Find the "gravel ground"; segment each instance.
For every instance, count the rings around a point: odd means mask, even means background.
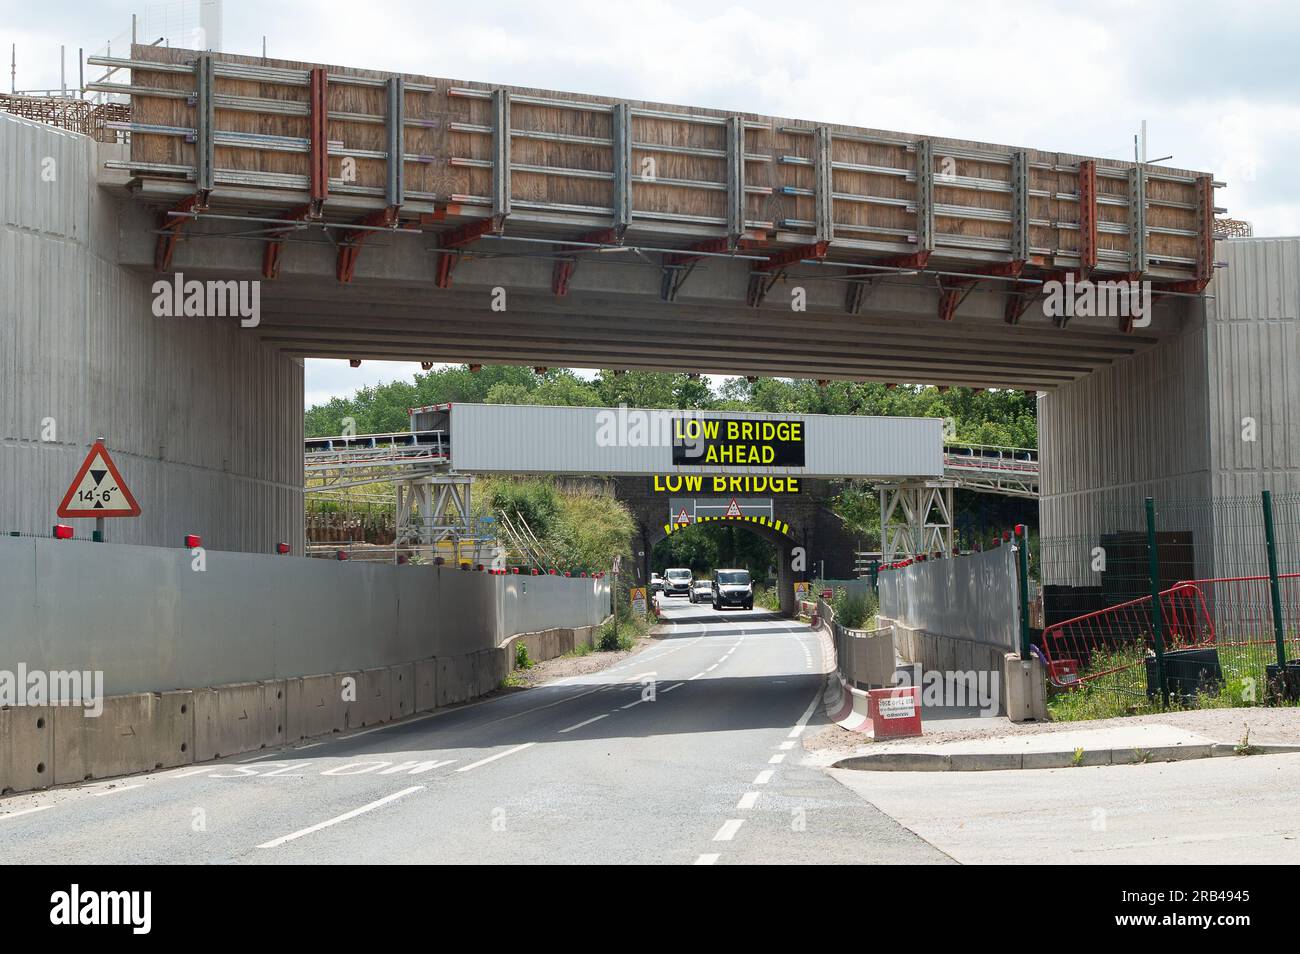
[[[522,684],[498,691],[508,692],[531,688],[548,681],[592,674],[607,669],[659,642],[654,637],[643,637],[638,639],[632,650],[603,652],[595,650],[586,655],[569,654],[536,663],[528,670],[515,670],[516,679]]]
[[[961,728],[942,731],[926,731],[922,738],[909,740],[909,744],[1003,737],[1017,735],[1100,729],[1150,724],[1167,725],[1193,732],[1223,743],[1241,742],[1248,726],[1250,742],[1258,743],[1300,744],[1300,708],[1251,708],[1211,709],[1096,720],[1049,723],[1012,723],[1004,718],[983,719],[978,726],[966,721]],[[870,737],[832,725],[804,737],[804,748],[810,752],[852,754],[860,750],[867,750],[876,744]]]

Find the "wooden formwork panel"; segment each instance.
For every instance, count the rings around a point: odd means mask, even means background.
[[[1067,268],[1084,253],[1079,156],[707,110],[408,76],[402,96],[401,208],[409,216],[452,208],[469,216],[507,213],[530,229],[559,229],[570,216],[578,233],[605,217],[621,228],[654,226],[660,235],[680,227],[682,243],[699,241],[702,230],[776,244],[825,241],[850,252],[931,251],[942,258],[981,266],[1020,254],[1039,267]],[[311,176],[311,65],[214,54],[215,199],[229,180],[248,190],[305,190]],[[1214,192],[1209,174],[1149,167],[1135,186],[1133,164],[1096,160],[1094,224],[1098,268],[1127,273],[1144,250],[1149,269],[1172,279],[1206,274]],[[185,69],[200,53],[136,46],[133,50],[131,168],[138,177],[187,180],[199,162],[195,136],[175,133],[199,128],[197,71]],[[383,207],[390,182],[389,73],[327,67],[328,192]],[[1144,191],[1145,232],[1134,245],[1134,189]],[[620,193],[629,197],[629,214],[619,221]],[[503,108],[510,128],[497,128]],[[498,175],[503,156],[509,175]]]

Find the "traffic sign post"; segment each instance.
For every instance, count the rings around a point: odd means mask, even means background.
[[[141,509],[104,445],[104,438],[97,437],[57,509],[58,516],[64,518],[94,518],[96,522],[94,537],[97,543],[104,541],[104,519],[111,517],[135,517],[140,515]]]

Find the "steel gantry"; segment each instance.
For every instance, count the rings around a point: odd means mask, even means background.
[[[876,485],[880,497],[882,561],[887,564],[898,560],[930,553],[939,553],[951,557],[954,548],[953,499],[954,479],[908,481]]]

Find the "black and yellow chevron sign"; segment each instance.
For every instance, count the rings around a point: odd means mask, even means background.
[[[707,516],[695,518],[692,522],[697,523],[716,521],[748,522],[760,524],[776,530],[786,535],[790,535],[790,528],[788,524],[780,520],[763,516],[745,516]],[[689,523],[673,523],[665,524],[665,532],[670,535],[689,526]]]

